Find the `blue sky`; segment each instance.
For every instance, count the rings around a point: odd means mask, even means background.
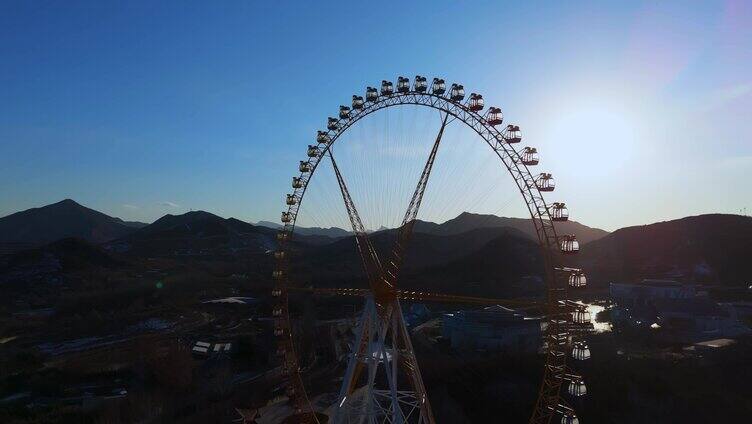
[[[292,173],[318,128],[354,93],[398,75],[440,76],[479,92],[503,109],[506,119],[521,124],[527,143],[541,150],[541,166],[558,177],[555,200],[566,200],[577,221],[609,229],[711,212],[738,213],[742,207],[752,211],[752,190],[747,183],[752,172],[752,8],[745,2],[566,2],[266,2],[105,2],[4,1],[0,11],[0,216],[67,198],[124,219],[151,221],[164,214],[201,209],[250,221],[277,220]],[[519,208],[507,213],[522,216]]]

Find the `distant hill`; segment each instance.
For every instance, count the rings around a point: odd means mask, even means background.
[[[466,295],[495,297],[540,296],[543,292],[543,277],[544,268],[542,255],[538,243],[530,239],[528,235],[512,228],[493,228],[493,237],[478,248],[468,252],[458,258],[441,263],[416,272],[408,273],[402,282],[404,288],[426,288],[433,291]],[[469,235],[475,232],[490,233],[488,229],[463,234]]]
[[[119,267],[123,263],[115,259],[102,248],[78,238],[65,238],[43,246],[14,253],[5,258],[0,265],[0,270],[5,271],[12,268],[25,267],[39,269],[41,263],[51,264],[63,271],[75,271],[92,267],[111,268]]]
[[[188,256],[212,254],[232,254],[242,252],[262,253],[275,247],[276,243],[275,239],[276,231],[265,227],[257,226],[232,218],[223,218],[205,211],[193,211],[178,215],[167,214],[153,223],[136,230],[126,236],[107,244],[107,248],[111,250],[149,256],[156,255],[183,255]]]
[[[500,227],[476,229],[459,234],[443,235],[424,233],[414,233],[407,252],[401,282],[403,288],[427,290],[446,289],[450,292],[469,294],[483,293],[487,295],[502,293],[504,284],[530,274],[540,274],[540,252],[536,243],[521,231],[511,228]],[[294,280],[300,284],[319,287],[354,286],[365,281],[360,258],[355,247],[355,238],[351,236],[326,245],[295,252],[292,259]],[[382,261],[387,259],[396,238],[396,230],[386,230],[373,234],[370,238]],[[480,283],[472,288],[468,283]]]
[[[82,239],[94,243],[102,243],[128,235],[144,224],[140,223],[127,222],[83,206],[70,199],[65,200],[49,205],[19,212],[0,218],[0,243],[22,243],[28,246],[42,245],[65,238],[73,237]]]
[[[537,238],[533,222],[528,218],[516,218],[500,217],[493,215],[477,214],[464,212],[458,216],[441,224],[423,221],[416,222],[415,231],[439,235],[446,235],[457,234],[480,228],[507,227],[516,229],[533,238]],[[575,221],[556,222],[557,233],[566,234],[575,234],[580,242],[584,244],[606,236],[608,232],[604,230],[586,226]]]
[[[276,248],[277,244],[276,240],[277,230],[259,225],[255,225],[233,218],[224,218],[205,211],[192,211],[179,215],[168,214],[120,239],[108,243],[108,249],[119,252],[150,256],[155,255],[159,256],[236,255],[247,253],[264,253]],[[330,243],[334,240],[326,236],[312,235],[295,235],[295,242],[307,245],[318,245]]]
[[[96,270],[110,271],[127,266],[126,262],[114,258],[105,250],[82,239],[76,238],[65,238],[43,246],[24,250],[0,257],[0,287],[3,287],[4,295],[0,300],[0,304],[9,303],[13,298],[40,297],[50,296],[54,298],[60,294],[59,284],[65,281],[71,282],[68,277],[72,273],[84,271],[89,275]],[[41,285],[29,286],[34,283],[47,283]]]
[[[428,221],[418,220],[414,231],[437,235],[451,235],[458,234],[481,228],[496,228],[505,227],[517,229],[530,237],[536,238],[535,228],[531,220],[527,218],[510,218],[487,214],[477,214],[465,212],[441,224]],[[581,243],[586,243],[601,238],[609,233],[605,230],[589,227],[574,221],[556,223],[557,230],[563,234],[576,234]],[[295,226],[295,234],[308,235],[323,235],[328,237],[337,238],[351,236],[352,232],[336,227],[325,228],[315,227],[301,227]],[[265,221],[259,221],[256,225],[277,229],[282,225],[273,222]],[[392,230],[382,226],[373,233],[377,233]]]
[[[251,224],[232,218],[226,219],[205,211],[192,211],[179,215],[167,214],[151,224],[141,228],[132,234],[134,238],[157,237],[169,238],[174,237],[208,237],[212,236],[261,232],[272,233],[266,229],[262,230]]]
[[[656,277],[713,283],[717,282],[729,286],[743,286],[752,283],[752,269],[749,265],[752,254],[752,217],[721,214],[709,214],[656,223],[648,225],[622,228],[600,239],[584,245],[578,259],[596,285],[616,281],[629,281]]]
[[[335,227],[324,228],[320,227],[305,227],[295,226],[295,235],[320,236],[335,238],[346,237],[352,235],[351,232],[341,228]],[[274,229],[278,229],[283,226],[280,224],[268,221],[258,221],[256,225]]]

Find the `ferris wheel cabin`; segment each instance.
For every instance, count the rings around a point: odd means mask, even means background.
[[[573,312],[572,317],[574,323],[581,324],[586,324],[591,322],[591,315],[589,311],[585,308],[581,308]]]
[[[569,275],[568,282],[569,286],[573,288],[579,288],[587,286],[587,279],[585,273],[581,270],[576,270]]]
[[[464,99],[465,95],[464,86],[462,85],[456,84],[452,84],[451,88],[450,89],[450,99],[453,101],[461,101]]]
[[[568,390],[567,390],[570,395],[575,397],[579,397],[583,396],[587,394],[587,388],[584,382],[581,378],[575,379],[577,380],[572,380],[568,386]]]
[[[327,123],[327,128],[332,131],[335,131],[339,129],[339,121],[337,118],[329,117]]]
[[[470,97],[469,98],[468,107],[471,111],[476,112],[481,111],[484,107],[484,101],[482,95],[475,93],[471,93]]]
[[[590,351],[586,343],[582,342],[575,342],[573,348],[572,353],[572,357],[577,360],[588,360],[591,356]]]
[[[579,420],[573,412],[566,412],[562,418],[561,423],[562,424],[579,424]]]
[[[431,90],[433,94],[438,95],[443,95],[446,91],[446,87],[444,79],[434,78],[432,83]]]
[[[366,101],[371,102],[373,102],[377,100],[379,95],[378,96],[378,91],[376,88],[368,86],[366,90]]]
[[[575,235],[563,235],[560,239],[560,249],[561,253],[566,254],[573,254],[578,253],[579,249],[579,244],[577,240]]]
[[[381,88],[381,96],[385,96],[393,94],[394,90],[393,88],[393,84],[391,81],[383,80],[382,79]]]
[[[537,149],[533,147],[525,147],[521,155],[521,161],[524,165],[529,166],[533,166],[539,164],[539,157]]]
[[[569,216],[565,203],[559,202],[554,202],[549,209],[550,215],[552,221],[560,222],[567,221]]]
[[[350,108],[346,106],[342,105],[341,105],[339,109],[339,118],[342,119],[349,119],[350,117]]]
[[[508,125],[506,128],[506,139],[509,144],[515,143],[519,143],[521,140],[521,132],[519,126],[515,125]]]
[[[502,113],[500,108],[494,107],[490,107],[488,111],[487,117],[487,121],[490,125],[494,126],[499,125],[503,122],[503,118]]]
[[[535,180],[537,188],[542,192],[550,192],[554,190],[555,186],[555,181],[550,173],[541,173]]]
[[[318,131],[317,134],[316,141],[319,143],[324,144],[329,143],[330,139],[329,134],[325,131]]]
[[[414,90],[421,93],[425,92],[427,89],[427,80],[426,78],[422,76],[416,75],[415,77],[414,86]]]
[[[352,98],[352,109],[355,110],[359,110],[363,109],[364,105],[364,101],[362,96],[353,95]]]
[[[408,78],[400,76],[399,78],[398,76],[397,87],[397,91],[401,93],[406,93],[410,91],[410,83]]]

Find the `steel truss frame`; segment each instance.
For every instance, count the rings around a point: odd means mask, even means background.
[[[512,147],[509,133],[490,124],[485,115],[469,109],[468,105],[443,96],[426,92],[408,91],[379,96],[375,101],[365,102],[363,109],[352,109],[347,118],[339,119],[335,128],[326,132],[328,139],[317,155],[309,158],[304,169],[302,161],[298,184],[291,196],[294,201],[287,209],[289,220],[279,232],[279,251],[284,252],[277,260],[276,306],[274,311],[279,311],[274,327],[280,330],[279,345],[282,351],[282,365],[288,376],[288,394],[295,410],[303,421],[313,422],[317,420],[307,397],[293,341],[290,317],[288,313],[289,296],[289,246],[300,206],[311,178],[323,158],[328,155],[337,170],[331,149],[340,135],[364,117],[385,108],[403,105],[423,106],[439,110],[445,114],[441,132],[448,122],[461,121],[477,133],[495,153],[516,183],[531,216],[544,259],[545,266],[547,326],[544,335],[545,358],[544,375],[530,423],[549,423],[555,414],[571,410],[560,396],[560,390],[568,371],[566,361],[570,343],[568,320],[564,318],[572,311],[567,301],[567,280],[562,277],[561,256],[558,252],[559,240],[546,203],[528,166],[522,163],[521,153]],[[386,267],[390,273],[385,273],[360,223],[353,219],[352,210],[356,211],[342,178],[337,169],[338,179],[358,242],[358,247],[371,281],[377,274],[382,281],[381,287],[396,289],[397,272],[417,210],[412,215],[414,196],[399,233],[409,226],[403,237],[399,237],[391,258]],[[374,294],[368,298],[381,322],[393,322],[396,317],[401,317],[397,292],[386,290]],[[386,335],[387,327],[372,331],[365,331],[363,325],[358,338],[373,341],[375,335]],[[426,399],[421,412],[422,422],[434,422]],[[412,352],[409,335],[398,328],[393,333],[400,342],[408,343]],[[421,387],[413,392],[425,396],[414,355],[412,360]],[[393,302],[387,302],[379,313],[379,302],[384,299],[385,292],[394,297]],[[402,396],[411,392],[390,390],[393,404],[397,392]],[[368,305],[362,320],[373,321]],[[427,164],[431,164],[436,153],[434,148]],[[377,340],[377,345],[384,349],[383,342]],[[377,399],[373,391],[369,399]],[[356,363],[353,367],[353,376],[357,367]],[[422,188],[419,182],[416,193]],[[443,295],[434,295],[438,300]]]

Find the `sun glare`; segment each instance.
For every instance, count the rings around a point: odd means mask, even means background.
[[[639,121],[622,106],[601,100],[567,106],[565,110],[554,114],[544,135],[548,148],[555,157],[566,159],[568,166],[578,170],[582,175],[595,176],[605,176],[619,171],[628,164],[635,154],[639,140],[638,129]]]

